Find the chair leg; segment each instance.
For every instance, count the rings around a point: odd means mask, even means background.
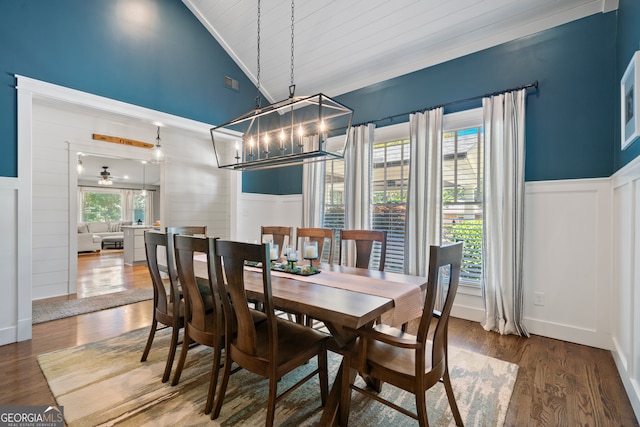
[[[416,400],[416,411],[418,419],[419,425],[421,427],[429,427],[427,412],[426,407],[426,394],[424,391],[420,393],[417,389],[415,394]]]
[[[221,340],[217,340],[213,348],[214,352],[214,356],[211,375],[208,394],[206,403],[205,408],[205,414],[209,414],[212,410],[215,392],[216,390],[220,367],[221,353],[221,347],[222,345]]]
[[[452,386],[450,380],[449,372],[447,366],[445,373],[443,377],[443,381],[449,403],[457,426],[462,427],[464,426],[454,395]]]
[[[141,358],[141,362],[145,362],[147,358],[154,338],[157,327],[157,323],[158,323],[155,317],[155,311],[154,313],[154,317],[152,322],[150,331],[146,345]]]
[[[275,409],[277,394],[277,387],[278,379],[269,377],[269,382],[268,403],[266,420],[265,425],[267,427],[272,427],[274,423],[275,415]]]
[[[163,383],[168,381],[169,379],[174,360],[178,342],[179,330],[180,329],[176,324],[172,329],[172,334],[169,352],[168,355],[164,373],[162,379]]]
[[[188,334],[188,329],[185,324],[182,349],[174,377],[171,383],[172,387],[178,384],[185,362],[191,340]]]
[[[211,414],[211,419],[214,420],[218,418],[220,414],[226,391],[231,370],[232,361],[227,352],[225,355],[225,360],[223,370],[223,376],[215,401],[214,408]]]

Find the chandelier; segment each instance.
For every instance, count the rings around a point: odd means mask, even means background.
[[[113,181],[111,180],[110,173],[108,170],[108,166],[103,166],[103,171],[99,173],[101,177],[98,181],[98,184],[101,185],[105,186],[109,186],[113,184]]]
[[[251,170],[264,169],[288,165],[342,158],[348,141],[353,111],[349,108],[321,93],[315,95],[299,97],[295,96],[294,71],[294,2],[291,3],[291,82],[289,88],[289,98],[263,107],[260,104],[260,0],[258,0],[257,39],[257,87],[256,108],[222,125],[214,127],[210,130],[218,167],[235,170]]]

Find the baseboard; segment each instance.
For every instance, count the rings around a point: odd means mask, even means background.
[[[619,348],[617,341],[614,338],[611,345],[612,349],[611,352],[618,371],[624,387],[636,417],[636,419],[640,420],[640,384],[629,376],[627,369],[627,362]]]
[[[549,322],[531,318],[525,318],[524,323],[529,333],[546,337],[583,345],[609,350],[611,347],[611,335],[600,333],[594,330],[553,322]]]
[[[0,329],[0,346],[3,345],[14,343],[18,340],[16,339],[17,335],[17,327],[13,326],[9,327]]]
[[[451,316],[462,319],[477,322],[481,322],[484,317],[484,309],[480,309],[475,307],[460,305],[454,303],[453,308],[452,306]]]

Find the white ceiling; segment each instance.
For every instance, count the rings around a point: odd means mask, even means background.
[[[418,70],[600,12],[607,12],[618,8],[617,0],[333,0],[298,0],[295,4],[294,66],[296,95],[310,95],[318,93],[334,96]],[[211,33],[255,84],[257,67],[257,0],[182,0],[185,4]],[[288,98],[290,80],[291,30],[291,0],[263,0],[261,4],[261,62],[260,81],[263,94],[272,102]]]
[[[141,161],[126,159],[115,157],[93,155],[87,155],[79,156],[79,160],[81,160],[83,165],[83,170],[79,174],[78,179],[80,183],[87,184],[96,185],[104,166],[108,166],[108,170],[114,183],[112,187],[134,185],[142,187],[142,184],[156,186],[160,185],[160,166],[156,164],[146,163],[143,170],[143,165]]]

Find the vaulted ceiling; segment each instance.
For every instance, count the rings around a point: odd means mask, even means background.
[[[619,0],[326,0],[299,0],[295,2],[294,77],[297,95],[309,95],[322,92],[331,97],[475,52],[594,14],[617,9]],[[182,0],[185,4],[211,33],[240,67],[255,83],[257,67],[257,0]],[[290,81],[291,37],[291,0],[265,0],[261,2],[260,83],[264,95],[272,102],[287,98]]]

